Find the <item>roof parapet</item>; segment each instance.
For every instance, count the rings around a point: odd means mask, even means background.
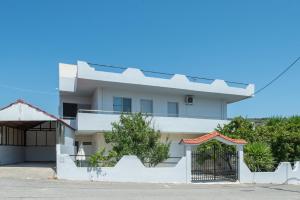
[[[167,73],[155,72],[143,70],[136,68],[128,68],[111,66],[101,65],[99,66],[110,68],[107,70],[98,70],[93,66],[96,64],[90,64],[84,61],[77,61],[77,68],[76,79],[80,78],[87,79],[103,81],[108,82],[117,82],[127,84],[132,84],[159,87],[178,89],[203,92],[218,93],[237,95],[248,97],[253,96],[255,87],[254,84],[247,84],[228,81],[217,79],[213,79],[203,78],[188,76],[180,74],[171,74]]]

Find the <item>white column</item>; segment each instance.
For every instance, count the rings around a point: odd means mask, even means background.
[[[243,149],[244,145],[238,145],[236,146],[238,157],[238,180],[241,181],[242,165],[243,167],[244,158],[244,154]]]
[[[191,151],[192,147],[189,145],[187,146],[185,146],[186,156],[186,183],[191,183],[191,161],[192,163],[191,156]]]

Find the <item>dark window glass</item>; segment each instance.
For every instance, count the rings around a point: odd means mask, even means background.
[[[131,112],[132,108],[131,109],[132,100],[129,98],[118,97],[114,97],[113,100],[113,111],[116,112]]]
[[[122,112],[122,97],[114,97],[113,100],[113,111],[116,112]]]
[[[78,106],[77,104],[69,103],[63,103],[63,117],[75,117],[77,116]]]
[[[77,141],[75,141],[76,153],[76,155],[79,149],[79,142]]]
[[[140,103],[141,103],[141,113],[143,113],[152,114],[153,112],[153,101],[151,100],[142,99]]]
[[[92,145],[92,142],[82,142],[83,145]]]
[[[123,112],[131,112],[131,99],[129,98],[123,98]]]
[[[178,103],[176,102],[168,102],[168,116],[173,117],[178,117],[179,111],[178,107]]]

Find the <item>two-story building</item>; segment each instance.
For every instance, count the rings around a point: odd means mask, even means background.
[[[142,112],[150,116],[154,128],[161,131],[163,141],[167,138],[171,143],[170,152],[170,156],[182,156],[184,147],[178,144],[182,138],[194,138],[202,134],[213,131],[218,125],[222,125],[228,123],[227,116],[227,105],[253,96],[254,90],[254,84],[244,84],[219,80],[206,79],[178,74],[170,74],[147,71],[134,68],[122,68],[91,64],[86,62],[78,61],[76,65],[59,63],[59,99],[60,103],[59,110],[60,117],[66,119],[76,129],[75,134],[75,144],[77,147],[82,145],[86,155],[91,154],[101,147],[109,148],[104,139],[104,133],[112,130],[112,122],[118,121],[121,112],[131,113]]]

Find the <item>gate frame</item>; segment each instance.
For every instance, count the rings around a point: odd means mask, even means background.
[[[244,156],[243,149],[244,145],[248,143],[245,140],[241,139],[236,139],[230,138],[216,131],[209,133],[193,139],[182,139],[179,144],[183,144],[185,148],[186,164],[186,183],[192,183],[192,175],[191,170],[192,160],[191,155],[192,157],[192,148],[201,144],[203,144],[213,139],[215,139],[223,143],[228,145],[232,145],[236,146],[237,155],[238,163],[237,170],[238,168],[238,181],[240,181],[241,174],[241,170],[240,169],[244,160]]]

